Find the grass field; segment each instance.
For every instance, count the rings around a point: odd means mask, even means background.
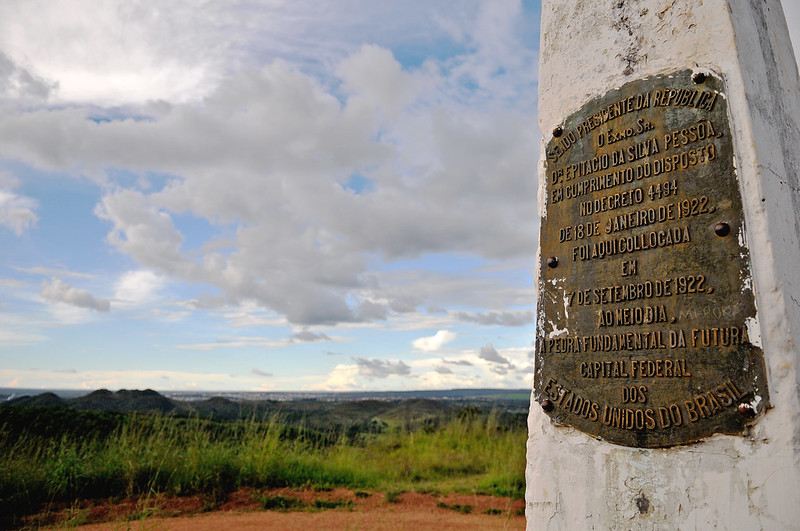
[[[0,408],[2,429],[0,436],[0,511],[3,527],[17,527],[24,515],[38,512],[45,503],[144,496],[162,493],[172,496],[202,494],[211,509],[239,487],[293,487],[370,489],[389,493],[412,489],[423,492],[470,492],[520,498],[524,495],[525,433],[523,425],[498,422],[498,415],[470,409],[448,418],[412,426],[375,421],[344,429],[323,431],[287,424],[278,417],[221,422],[198,418],[184,418],[155,414],[116,414],[60,408]]]

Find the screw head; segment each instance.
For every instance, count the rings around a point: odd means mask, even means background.
[[[707,77],[705,73],[701,72],[695,72],[692,76],[692,80],[693,80],[695,84],[703,84]]]
[[[551,268],[555,268],[558,266],[559,262],[558,258],[554,256],[550,257],[548,257],[546,261],[547,265]]]
[[[742,402],[738,404],[737,411],[739,415],[745,419],[753,419],[756,415],[756,411],[750,403],[746,402]]]
[[[727,236],[730,232],[730,227],[728,223],[724,222],[718,222],[714,227],[714,231],[717,236],[722,237]]]
[[[549,413],[553,411],[554,410],[554,406],[553,402],[548,399],[546,399],[541,402],[541,406],[543,410],[545,413]]]
[[[555,137],[559,137],[562,135],[563,131],[562,127],[561,126],[557,126],[553,131],[553,136]]]

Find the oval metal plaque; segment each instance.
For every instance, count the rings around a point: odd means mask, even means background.
[[[541,228],[534,395],[554,422],[569,425],[598,438],[626,446],[655,447],[688,443],[716,433],[742,433],[747,423],[767,409],[768,401],[763,355],[749,331],[756,314],[726,100],[719,77],[683,72],[633,81],[590,102],[564,121],[547,145],[545,169],[547,203]]]

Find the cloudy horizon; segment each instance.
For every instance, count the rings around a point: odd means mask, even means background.
[[[280,1],[181,2],[73,0],[65,2],[11,1],[0,4],[0,246],[0,387],[49,388],[150,388],[165,390],[359,391],[531,386],[534,325],[533,262],[538,242],[537,171],[541,138],[536,121],[540,1],[410,1],[401,3]],[[800,8],[789,6],[786,16],[795,27]]]
[[[535,176],[539,141],[535,123],[538,7],[517,2],[483,3],[414,2],[390,5],[353,1],[330,3],[289,2],[131,3],[77,1],[60,3],[10,2],[0,8],[0,216],[5,266],[0,274],[0,386],[30,387],[261,390],[359,390],[529,386],[533,301],[531,270],[536,241]]]

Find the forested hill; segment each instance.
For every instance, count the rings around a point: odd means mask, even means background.
[[[11,409],[65,408],[69,410],[103,412],[114,414],[143,413],[156,413],[179,417],[198,417],[221,421],[244,420],[277,420],[284,424],[301,425],[308,428],[319,429],[375,424],[415,427],[448,420],[457,416],[493,414],[501,424],[522,424],[527,413],[528,401],[524,393],[489,390],[465,391],[456,398],[441,399],[423,398],[357,398],[341,395],[328,399],[306,398],[291,400],[237,400],[216,396],[200,400],[180,400],[149,390],[98,390],[83,396],[64,398],[50,392],[29,396],[20,396],[0,403],[0,422],[13,416]]]

